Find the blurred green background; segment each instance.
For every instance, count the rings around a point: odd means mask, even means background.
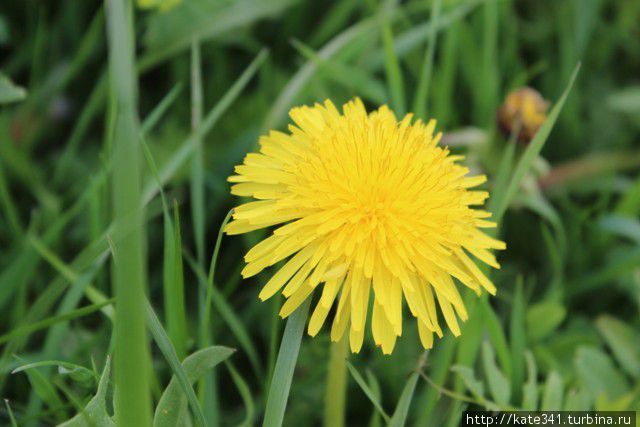
[[[139,88],[139,109],[148,156],[141,158],[147,239],[148,291],[152,306],[173,337],[181,335],[167,324],[177,300],[167,297],[167,268],[183,285],[187,327],[176,348],[180,357],[200,349],[202,333],[218,344],[239,349],[230,359],[236,368],[216,367],[217,415],[206,414],[221,425],[259,424],[284,322],[276,316],[281,301],[258,302],[257,295],[267,276],[241,281],[242,256],[262,235],[223,238],[217,265],[211,321],[206,332],[200,327],[206,275],[219,228],[229,209],[241,202],[229,195],[226,178],[267,129],[285,129],[290,106],[332,99],[337,105],[359,95],[371,109],[388,102],[399,116],[411,110],[423,118],[435,117],[453,151],[464,153],[473,169],[488,174],[490,192],[510,170],[509,154],[517,161],[528,146],[500,132],[495,117],[508,93],[530,85],[554,105],[579,61],[582,68],[539,158],[534,161],[503,217],[499,233],[509,248],[497,255],[504,268],[492,274],[499,294],[488,302],[472,298],[472,316],[458,340],[448,334],[424,354],[413,322],[408,322],[392,356],[383,356],[367,338],[362,353],[348,356],[346,425],[384,425],[383,416],[373,407],[370,396],[391,415],[412,370],[421,369],[407,420],[408,426],[457,425],[462,408],[592,409],[640,409],[640,3],[635,0],[429,0],[404,1],[184,0],[178,4],[136,9],[134,22]],[[112,349],[110,307],[99,302],[111,297],[109,248],[113,240],[110,164],[107,40],[104,5],[98,1],[3,1],[0,5],[0,396],[9,402],[0,408],[0,425],[11,425],[10,411],[19,425],[55,425],[73,416],[96,392],[97,379]],[[315,339],[303,338],[284,425],[322,425],[330,339],[325,328]],[[152,397],[157,402],[173,371],[150,339],[153,364]],[[193,74],[193,45],[200,49],[201,88]],[[202,148],[192,138],[201,107],[203,116]],[[37,361],[56,361],[12,374],[13,369]],[[158,194],[153,163],[164,187],[165,206]],[[167,256],[167,235],[183,258]],[[255,74],[242,74],[256,57]],[[181,233],[165,228],[170,221]]]

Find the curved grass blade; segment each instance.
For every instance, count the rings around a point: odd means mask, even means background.
[[[403,390],[393,415],[388,425],[390,427],[401,427],[405,425],[410,406],[419,376],[419,373],[413,372]]]
[[[346,361],[347,367],[356,382],[383,418],[387,424],[389,423],[391,418],[389,416],[384,410],[378,398],[376,398],[376,394],[371,390],[369,386],[364,379],[353,365],[348,361]]]
[[[191,385],[191,382],[187,373],[180,362],[170,339],[149,302],[145,300],[145,306],[147,314],[147,320],[149,328],[154,339],[170,366],[176,378],[177,382],[186,396],[190,407],[198,425],[202,427],[208,426],[196,395]]]
[[[210,338],[209,329],[211,310],[211,305],[213,297],[214,289],[215,272],[221,243],[224,233],[224,229],[231,218],[233,210],[230,210],[225,217],[218,231],[215,245],[210,264],[209,273],[206,281],[203,276],[199,276],[199,279],[207,284],[207,288],[205,302],[204,311],[200,326],[201,342],[201,346],[207,346]]]
[[[246,410],[246,414],[244,420],[238,424],[238,427],[248,427],[252,426],[255,415],[255,409],[253,400],[250,389],[246,382],[235,368],[231,362],[227,360],[225,363],[243,401]]]

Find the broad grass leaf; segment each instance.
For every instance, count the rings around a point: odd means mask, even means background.
[[[617,361],[625,371],[636,378],[640,376],[640,334],[625,323],[611,316],[603,315],[598,318],[596,322],[596,326],[598,330],[602,335]]]
[[[153,423],[154,427],[166,427],[189,426],[188,401],[176,377],[174,375],[169,384],[165,390],[156,408]],[[234,350],[230,348],[221,346],[213,346],[198,351],[185,358],[182,365],[191,384],[195,382],[211,369],[228,358],[233,354]]]

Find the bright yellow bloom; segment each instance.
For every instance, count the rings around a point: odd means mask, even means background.
[[[417,322],[423,347],[431,348],[434,334],[442,336],[436,307],[437,303],[448,326],[455,336],[461,334],[456,315],[465,321],[467,314],[453,277],[479,294],[482,287],[492,294],[497,290],[476,265],[470,255],[494,267],[500,268],[489,249],[505,249],[505,244],[482,233],[478,228],[495,227],[487,219],[490,213],[470,207],[484,203],[489,193],[468,190],[486,181],[484,176],[467,177],[469,169],[455,163],[462,157],[450,155],[448,149],[437,146],[441,133],[433,136],[435,121],[424,124],[408,115],[399,123],[386,105],[368,115],[360,99],[344,104],[342,115],[331,102],[294,108],[289,113],[296,125],[289,125],[289,133],[273,131],[260,139],[260,153],[249,153],[230,179],[232,194],[259,199],[237,207],[225,231],[229,234],[239,234],[280,224],[271,235],[252,248],[245,256],[244,278],[254,276],[267,267],[289,258],[261,290],[260,299],[264,300],[281,291],[287,299],[279,314],[286,318],[322,283],[322,294],[309,322],[308,333],[313,336],[317,334],[337,299],[337,307],[330,338],[337,342],[349,325],[351,350],[358,353],[363,343],[371,290],[373,294],[371,329],[375,342],[386,355],[392,352],[397,337],[401,335],[403,296]]]

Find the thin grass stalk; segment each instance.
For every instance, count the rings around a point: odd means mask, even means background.
[[[203,112],[203,95],[201,65],[200,42],[195,36],[191,43],[191,117],[192,133],[194,140],[194,148],[191,160],[190,193],[191,209],[197,264],[204,269],[204,236],[205,232],[204,211],[204,190],[203,135],[198,133],[202,120]],[[200,401],[203,405],[206,418],[210,426],[217,426],[219,422],[218,417],[219,409],[215,371],[204,375],[199,382],[198,390]],[[205,314],[209,309],[206,305],[206,282],[200,279],[199,293],[198,316],[200,324],[204,326]],[[200,348],[204,348],[209,344],[211,332],[207,322],[206,327],[199,330]]]
[[[190,188],[191,194],[191,209],[193,224],[193,230],[196,249],[196,255],[199,264],[204,267],[204,235],[205,231],[204,218],[204,168],[202,135],[197,132],[201,125],[203,113],[203,94],[201,64],[200,45],[198,40],[192,40],[191,56],[191,120],[192,132],[194,139],[194,150],[192,155]]]
[[[113,288],[116,299],[116,320],[114,329],[115,343],[115,358],[116,418],[118,426],[129,427],[149,426],[151,422],[151,411],[149,387],[150,358],[145,326],[145,298],[146,276],[145,270],[143,217],[140,188],[141,174],[140,166],[139,127],[137,112],[137,88],[134,53],[133,11],[131,3],[123,0],[106,0],[109,53],[109,67],[111,100],[110,104],[111,144],[113,160],[112,195],[115,221],[133,221],[132,231],[114,243]]]
[[[416,117],[426,120],[428,111],[428,106],[429,90],[432,77],[433,65],[437,36],[437,29],[442,0],[435,0],[432,6],[430,18],[430,24],[429,35],[418,86],[416,92],[413,111]]]

